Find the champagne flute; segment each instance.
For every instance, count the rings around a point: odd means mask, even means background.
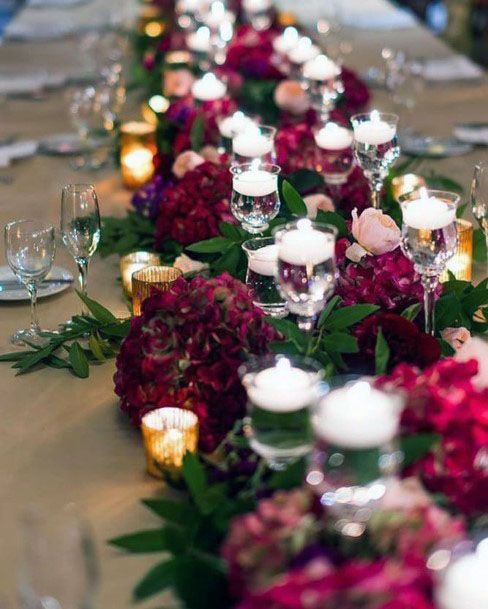
[[[29,293],[31,304],[31,319],[30,328],[16,331],[11,340],[13,344],[38,344],[42,342],[41,332],[37,312],[37,298],[38,284],[44,279],[51,269],[55,254],[55,230],[52,225],[41,221],[29,220],[21,220],[8,223],[5,228],[5,245],[8,264],[16,276],[26,287]]]
[[[479,162],[475,167],[471,190],[471,202],[473,214],[484,233],[488,251],[488,163],[484,162]]]
[[[61,233],[63,242],[74,259],[78,267],[79,275],[79,283],[81,294],[87,295],[87,277],[89,261],[96,250],[100,239],[101,231],[98,198],[94,186],[89,184],[71,184],[63,187],[61,207]]]

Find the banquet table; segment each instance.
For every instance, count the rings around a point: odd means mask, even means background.
[[[154,561],[154,557],[126,556],[107,546],[106,539],[135,529],[151,527],[156,521],[139,503],[140,498],[165,493],[160,483],[146,476],[140,435],[119,413],[112,383],[114,364],[110,362],[92,369],[89,381],[78,379],[65,372],[49,369],[16,378],[7,363],[0,366],[0,415],[1,419],[0,462],[0,607],[16,607],[16,577],[19,561],[19,517],[26,506],[37,505],[54,515],[65,503],[74,502],[91,523],[101,565],[101,584],[99,606],[124,608],[131,605],[131,588]],[[91,174],[72,171],[67,158],[36,155],[3,170],[14,179],[10,184],[0,184],[0,225],[17,218],[31,217],[49,220],[58,226],[61,185],[72,182],[94,182],[99,196],[102,215],[122,215],[130,204],[130,193],[123,189],[118,171],[112,168]],[[487,120],[488,81],[428,85],[422,94],[417,107],[407,120],[413,128],[434,135],[449,135],[455,122]],[[65,90],[50,90],[42,100],[10,99],[0,101],[0,139],[16,133],[27,139],[70,131]],[[453,52],[418,24],[406,29],[389,31],[347,30],[355,46],[347,63],[359,72],[372,65],[378,65],[381,47],[390,46],[428,59],[445,57]],[[46,69],[53,71],[81,68],[81,60],[77,39],[73,37],[51,41],[25,42],[5,41],[0,48],[0,68],[24,70]],[[89,294],[117,314],[124,315],[126,310],[118,280],[118,260],[114,257],[103,260],[95,255],[89,273]],[[42,325],[51,329],[78,311],[80,304],[72,289],[38,303]],[[487,149],[478,149],[466,156],[425,163],[425,167],[431,167],[459,181],[468,190],[474,162],[488,158]],[[0,303],[0,352],[10,351],[9,337],[15,329],[29,322],[28,303],[12,304]],[[59,245],[55,263],[75,271],[73,261]],[[309,23],[316,21],[319,2],[305,2],[303,11]],[[374,106],[382,109],[391,108],[385,92],[374,91]],[[130,117],[138,116],[138,99],[130,96],[123,115]],[[6,264],[2,247],[0,264]]]

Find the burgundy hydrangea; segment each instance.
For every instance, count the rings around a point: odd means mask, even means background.
[[[422,373],[416,368],[402,362],[391,375],[380,379],[378,384],[396,387],[406,391],[407,402],[403,417],[404,432],[408,435],[424,432],[441,434],[440,443],[413,467],[412,471],[419,474],[430,491],[444,494],[462,512],[471,516],[486,513],[488,506],[488,388],[477,389],[472,382],[479,368],[475,359],[462,364],[451,357],[436,363]]]
[[[187,245],[219,235],[218,227],[221,222],[234,222],[229,206],[229,201],[232,189],[232,182],[231,175],[227,167],[221,167],[207,161],[193,170],[187,172],[177,184],[166,190],[165,195],[160,207],[156,225],[156,247],[160,248],[165,239],[172,239],[183,245]]]
[[[258,32],[246,24],[238,29],[227,51],[225,69],[237,72],[246,78],[261,80],[281,80],[286,74],[286,63],[281,56],[275,53],[272,42],[276,34],[273,30]]]
[[[343,107],[345,111],[351,114],[359,112],[366,107],[370,99],[370,94],[367,86],[358,76],[355,72],[343,66],[342,71],[342,79],[345,91],[344,94],[344,102]]]
[[[255,308],[244,285],[226,273],[209,281],[199,276],[188,282],[180,277],[168,292],[157,292],[144,302],[142,316],[133,318],[129,334],[123,343],[116,363],[115,390],[121,401],[121,407],[135,424],[139,424],[143,415],[154,408],[172,405],[191,409],[197,414],[200,424],[200,448],[206,452],[213,451],[245,411],[245,392],[238,378],[237,369],[247,356],[266,354],[269,342],[275,338],[275,331],[265,323],[262,312]]]

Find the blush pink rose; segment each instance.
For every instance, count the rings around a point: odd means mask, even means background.
[[[334,203],[333,203],[332,199],[325,195],[320,193],[314,194],[304,197],[304,201],[306,205],[307,209],[307,217],[311,219],[315,219],[319,210],[324,211],[335,211]]]
[[[366,208],[358,218],[357,209],[352,210],[352,233],[357,242],[369,252],[374,255],[381,255],[392,251],[397,248],[400,243],[401,234],[400,230],[392,218],[384,213],[380,210],[372,208]]]
[[[274,99],[277,106],[281,109],[294,115],[301,115],[306,113],[310,107],[310,101],[309,97],[301,85],[298,81],[285,80],[280,83],[275,90]]]
[[[483,389],[488,387],[488,342],[478,337],[473,337],[465,342],[459,349],[454,356],[454,359],[461,362],[466,362],[470,360],[476,360],[478,363],[478,374],[473,379],[474,385],[479,389]]]
[[[455,351],[458,351],[466,342],[470,340],[471,336],[470,332],[464,327],[450,327],[444,329],[441,333],[442,339],[446,341]]]
[[[185,97],[190,93],[194,78],[193,74],[188,69],[178,69],[176,70],[169,70],[165,73],[164,80],[164,94],[168,97]]]
[[[217,149],[213,146],[207,145],[202,148],[199,153],[205,160],[211,162],[215,164],[220,164],[220,155]]]
[[[172,167],[172,171],[177,178],[180,179],[189,171],[193,170],[197,167],[205,162],[205,160],[202,156],[198,154],[193,151],[186,151],[178,155]]]

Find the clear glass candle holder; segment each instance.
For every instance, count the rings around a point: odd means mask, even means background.
[[[248,396],[248,416],[245,429],[250,439],[250,444],[254,451],[266,460],[272,469],[282,469],[292,462],[309,453],[313,442],[311,423],[311,412],[317,402],[320,391],[321,366],[311,360],[279,355],[270,355],[253,359],[239,368],[239,374]]]
[[[371,515],[379,506],[386,491],[388,478],[394,475],[402,458],[396,443],[403,401],[399,394],[389,394],[375,389],[365,379],[344,384],[342,388],[333,390],[321,399],[312,419],[316,439],[305,481],[327,512],[333,519],[338,530],[344,535],[356,537],[362,534]]]
[[[275,159],[275,139],[277,131],[275,127],[264,125],[253,124],[235,136],[232,141],[233,163],[238,164],[247,163],[258,160],[263,163],[273,163]]]
[[[347,180],[354,166],[354,157],[352,148],[353,140],[353,136],[351,131],[332,122],[328,122],[325,126],[320,126],[313,129],[314,137],[316,145],[316,170],[322,174],[326,183],[332,186],[336,186],[344,184]]]
[[[150,412],[143,417],[141,425],[148,474],[161,479],[166,475],[174,478],[180,471],[183,464],[183,458],[186,452],[196,453],[199,433],[198,419],[195,414],[185,409],[169,407],[164,407]]]
[[[218,150],[221,154],[227,153],[227,154],[232,155],[233,148],[232,143],[234,138],[248,129],[253,128],[256,124],[252,119],[240,111],[237,111],[230,116],[218,117],[217,120],[220,136],[220,142]]]
[[[160,262],[160,258],[158,254],[144,251],[138,251],[122,256],[120,260],[120,272],[125,293],[130,297],[132,296],[132,276],[135,272],[140,270],[149,266],[158,266]]]
[[[252,28],[257,31],[264,31],[269,29],[273,22],[273,18],[274,14],[273,9],[273,0],[243,0],[242,5],[244,20],[251,25]]]
[[[314,109],[319,117],[321,122],[325,123],[328,119],[331,111],[334,110],[338,101],[344,93],[344,87],[341,76],[342,69],[334,62],[324,55],[318,55],[318,56],[306,62],[301,68],[302,72],[301,76],[303,84],[309,95],[312,108]]]
[[[233,215],[241,224],[243,229],[252,234],[258,234],[264,232],[269,226],[269,222],[278,215],[280,207],[280,201],[278,187],[278,176],[281,170],[277,165],[255,162],[235,165],[230,169],[233,176],[233,189],[231,203],[231,210]]]
[[[148,298],[154,290],[161,291],[166,291],[170,289],[172,285],[182,274],[180,270],[172,267],[158,266],[148,266],[132,274],[132,295],[133,313],[136,317],[141,314],[142,304],[146,298]]]
[[[287,301],[289,310],[298,316],[298,324],[301,329],[309,332],[313,330],[316,317],[324,307],[334,290],[336,277],[335,246],[337,231],[335,227],[317,223],[307,219],[301,219],[277,228],[273,233],[278,249],[277,282],[282,295]]]
[[[288,313],[287,304],[279,294],[275,278],[277,262],[278,249],[272,237],[262,237],[248,240],[241,245],[247,256],[248,261],[248,265],[246,277],[246,284],[253,300],[254,304],[268,315],[277,318],[284,318]]]
[[[394,114],[380,113],[375,110],[369,113],[354,115],[351,120],[354,131],[354,149],[356,158],[370,184],[372,204],[373,208],[380,208],[384,181],[392,167],[401,154],[397,136],[398,116]]]
[[[472,222],[462,219],[457,219],[456,224],[458,243],[456,251],[454,255],[447,264],[447,268],[440,277],[440,282],[445,282],[449,280],[449,272],[451,272],[458,281],[472,281],[473,257],[473,247],[474,231]]]
[[[456,212],[460,199],[459,195],[449,192],[431,190],[423,188],[418,191],[399,197],[403,216],[401,249],[414,262],[415,270],[421,275],[424,294],[425,332],[433,335],[435,331],[435,293],[440,276],[445,269],[448,262],[455,254],[458,242],[456,219]]]

